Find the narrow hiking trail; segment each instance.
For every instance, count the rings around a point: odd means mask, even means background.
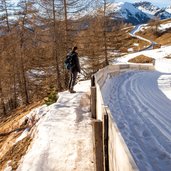
[[[106,85],[103,90],[105,102],[109,107],[124,138],[140,170],[141,171],[170,171],[171,169],[171,113],[171,73],[164,74],[157,71],[129,71],[112,78],[109,82],[109,85]]]
[[[59,98],[57,102],[47,107],[43,107],[41,112],[45,113],[44,117],[39,121],[36,127],[33,140],[29,149],[26,154],[23,158],[20,165],[17,170],[21,171],[73,171],[77,170],[82,171],[88,170],[89,171],[94,171],[94,159],[92,135],[92,122],[90,110],[90,81],[83,81],[85,82],[80,82],[74,87],[77,92],[72,94],[67,91],[59,93]]]

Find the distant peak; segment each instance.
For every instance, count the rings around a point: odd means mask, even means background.
[[[152,3],[147,1],[139,1],[141,2],[136,2],[133,4],[138,5],[152,5]]]

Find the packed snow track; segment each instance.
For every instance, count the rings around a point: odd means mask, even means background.
[[[161,73],[157,71],[128,71],[110,79],[102,89],[103,94],[105,103],[108,105],[125,140],[134,158],[136,163],[141,171],[171,171],[171,73]]]

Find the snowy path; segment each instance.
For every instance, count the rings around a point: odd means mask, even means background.
[[[139,39],[147,42],[151,44],[147,47],[141,50],[141,51],[153,49],[153,45],[158,44],[156,42],[149,40],[140,36],[136,35],[137,32],[140,31],[141,27],[145,26],[145,24],[143,24],[139,25],[135,26],[135,27],[130,33],[131,36],[134,37],[138,38]]]
[[[46,114],[43,119],[40,120],[36,132],[32,145],[28,153],[24,156],[23,163],[19,166],[18,170],[21,171],[84,171],[94,171],[93,151],[92,132],[92,127],[91,123],[89,97],[90,81],[77,83],[76,89],[77,93],[71,94],[67,92],[60,93],[60,96],[57,102],[49,107]]]
[[[156,71],[152,72],[144,71],[130,71],[113,78],[109,84],[110,90],[104,91],[105,95],[105,103],[109,105],[109,107],[126,142],[140,170],[141,171],[171,171],[171,74],[163,74]],[[106,94],[108,91],[108,95]]]

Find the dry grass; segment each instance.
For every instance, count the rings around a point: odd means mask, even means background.
[[[167,59],[171,59],[171,56],[166,56],[168,57],[164,57]]]
[[[159,37],[157,39],[156,37],[156,42],[158,42],[162,45],[170,45],[171,43],[171,32],[167,32],[165,33]]]
[[[9,148],[7,152],[0,158],[0,170],[4,170],[6,165],[7,165],[7,161],[8,162],[11,162],[8,165],[11,166],[13,171],[16,170],[19,164],[19,162],[24,154],[25,154],[30,144],[32,139],[30,138],[32,137],[27,137],[25,138]]]
[[[20,141],[15,144],[16,140],[21,134],[24,131],[20,131],[18,132],[14,132],[8,135],[4,136],[0,136],[0,171],[2,170],[3,171],[8,162],[10,161],[10,164],[9,164],[12,168],[12,170],[16,170],[18,166],[20,160],[27,150],[29,146],[31,141],[31,137],[29,137],[29,136]],[[27,106],[21,107],[18,109],[17,109],[8,115],[0,118],[0,133],[5,133],[20,127],[20,120],[25,116],[33,109],[43,104],[42,100],[38,102],[36,102]]]
[[[128,62],[135,63],[152,63],[154,59],[143,55],[140,55],[136,57],[129,60]]]
[[[156,29],[154,24],[153,26],[151,22],[149,25],[150,27],[146,29],[143,30],[145,31],[140,31],[136,34],[147,39],[157,42],[158,44],[165,45],[170,45],[171,43],[171,29],[168,30],[162,33],[158,33],[158,35],[155,30]],[[171,19],[167,19],[169,20],[162,20],[161,19],[160,24],[164,24],[171,23]]]

